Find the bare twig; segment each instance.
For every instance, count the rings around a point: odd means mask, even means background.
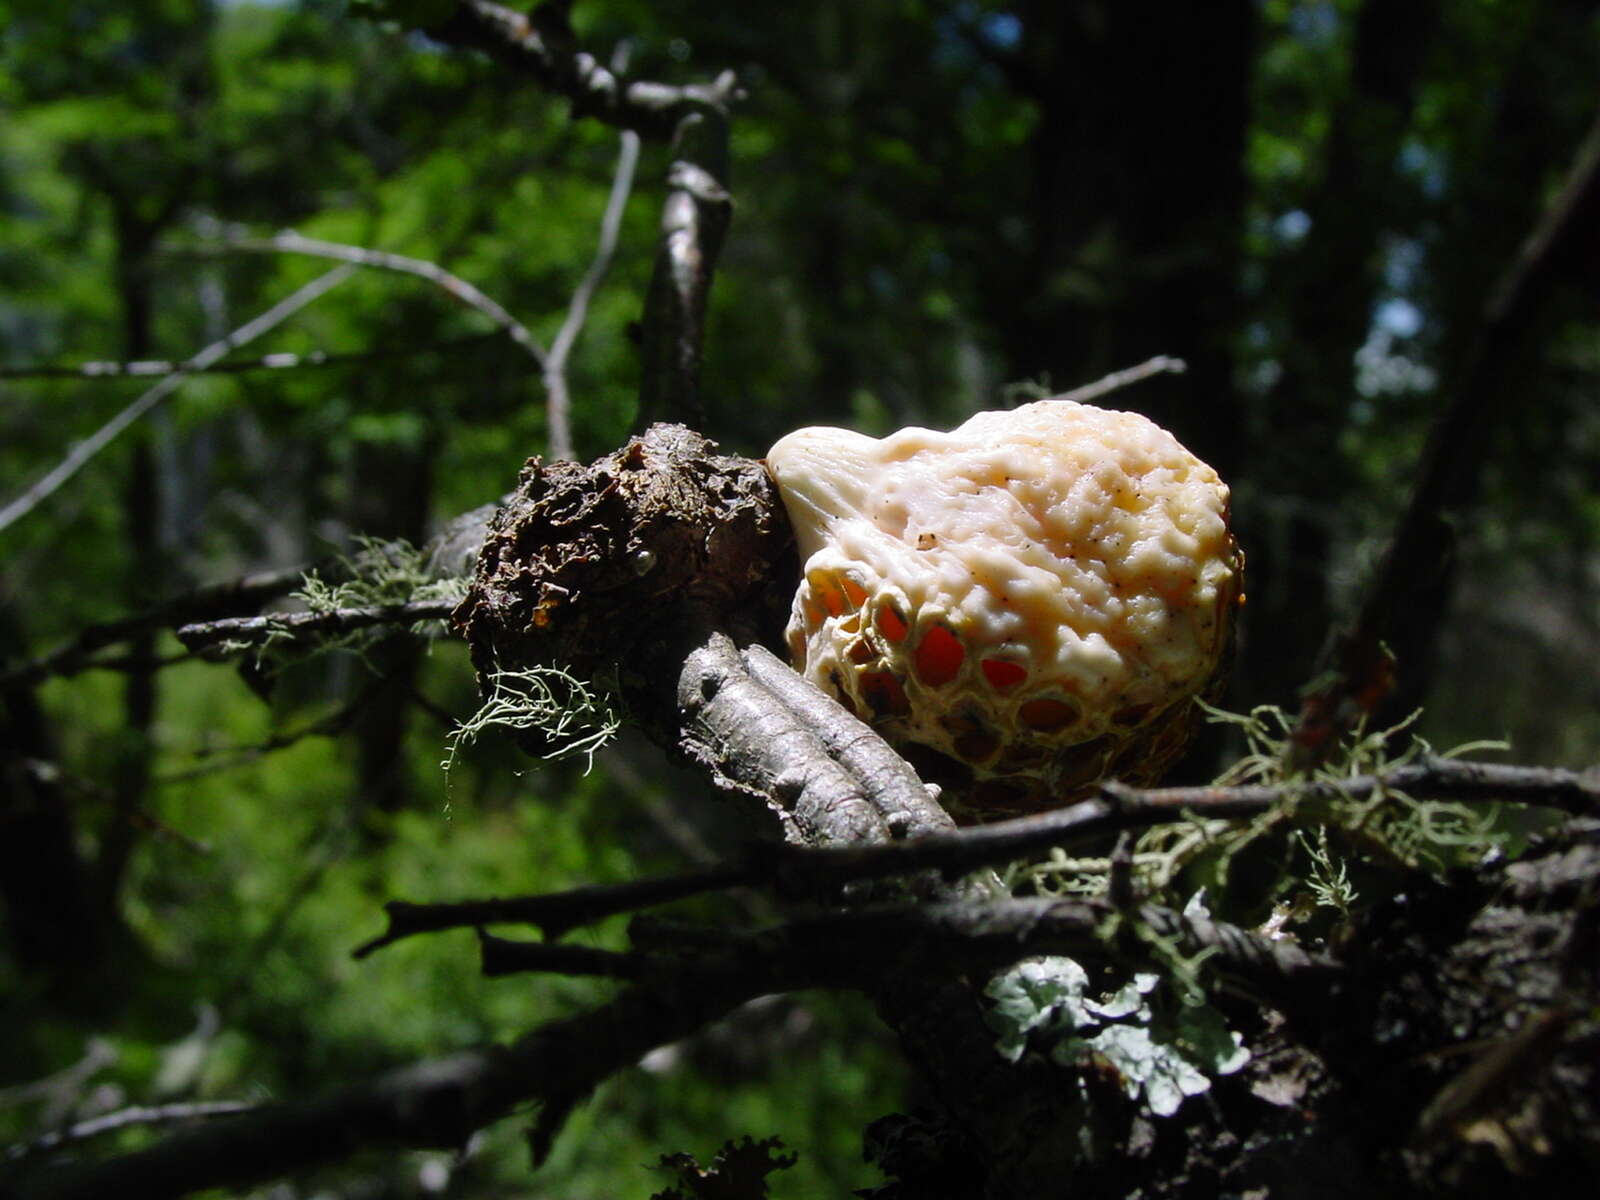
[[[121,672],[131,674],[157,671],[192,660],[193,656],[187,653],[179,652],[163,655],[150,656],[134,652],[127,652],[93,657],[74,664],[53,674],[69,676],[88,671],[100,671]]]
[[[217,362],[233,350],[270,330],[344,281],[353,273],[353,266],[341,265],[305,285],[263,313],[202,350],[186,362],[184,372],[167,376],[130,404],[88,438],[74,446],[58,465],[0,511],[0,531],[30,512],[57,490],[123,431],[174,393],[191,370],[203,370]]]
[[[56,1106],[75,1099],[90,1079],[101,1070],[117,1062],[120,1055],[109,1041],[95,1036],[86,1042],[83,1055],[78,1061],[44,1078],[0,1088],[0,1107],[46,1100]]]
[[[166,376],[176,374],[234,374],[265,370],[288,370],[359,364],[437,353],[448,353],[478,347],[499,339],[504,334],[498,330],[425,344],[349,353],[328,353],[320,351],[268,354],[257,358],[220,362],[201,368],[179,362],[156,360],[130,361],[94,361],[71,365],[29,365],[0,368],[0,380],[56,379],[107,380]]]
[[[285,230],[269,238],[254,239],[248,238],[230,239],[214,245],[172,249],[176,253],[290,253],[337,260],[344,263],[409,274],[432,283],[460,302],[487,316],[544,369],[546,352],[531,332],[498,303],[473,285],[432,262],[397,254],[304,237],[293,230]]]
[[[1585,259],[1574,248],[1600,225],[1600,119],[1598,115],[1576,157],[1563,187],[1487,298],[1477,332],[1452,398],[1431,431],[1412,494],[1351,628],[1331,638],[1322,666],[1329,681],[1307,695],[1293,738],[1303,759],[1317,761],[1337,745],[1341,735],[1382,699],[1391,685],[1389,656],[1384,644],[1397,618],[1446,568],[1454,540],[1444,517],[1469,501],[1497,408],[1504,408],[1503,378],[1518,340],[1558,273]]]
[[[443,41],[482,50],[512,69],[531,76],[541,85],[569,99],[573,116],[593,118],[637,133],[652,140],[663,141],[672,136],[685,109],[725,105],[737,96],[737,83],[730,73],[709,84],[672,85],[646,81],[625,81],[591,55],[572,45],[570,30],[550,31],[536,27],[537,14],[526,14],[486,0],[461,0],[446,23],[428,30],[429,35]]]
[[[555,459],[570,459],[573,455],[566,371],[567,361],[584,324],[592,297],[608,271],[615,253],[622,219],[631,188],[639,153],[640,139],[636,132],[624,129],[620,136],[620,147],[611,190],[603,216],[595,257],[571,298],[566,316],[544,361],[543,379],[547,395],[550,456]]]
[[[159,776],[153,781],[159,785],[171,785],[246,766],[282,749],[288,748],[309,737],[334,736],[344,731],[354,720],[366,698],[365,693],[355,701],[341,706],[327,715],[292,729],[277,733],[258,743],[206,751],[196,755],[206,760],[196,765]]]
[[[6,1161],[15,1163],[71,1143],[83,1141],[110,1132],[138,1125],[151,1125],[235,1115],[255,1109],[257,1105],[248,1102],[226,1101],[176,1103],[154,1106],[133,1106],[74,1123],[66,1128],[44,1134],[31,1141],[9,1147],[5,1155]]]
[[[631,911],[725,888],[759,883],[759,867],[752,861],[744,860],[682,875],[633,881],[618,885],[590,885],[543,896],[423,904],[394,900],[385,905],[390,929],[354,950],[358,959],[413,934],[508,923],[537,925],[552,940],[573,928],[591,923],[601,916]]]
[[[318,636],[343,634],[382,625],[405,627],[422,621],[447,619],[454,606],[453,601],[418,601],[397,605],[337,609],[321,612],[276,613],[253,617],[231,618],[182,626],[175,633],[190,650],[203,651],[224,643],[240,646],[258,645],[280,638],[297,639]]]
[[[1099,380],[1049,399],[1087,403],[1157,375],[1168,373],[1182,375],[1188,368],[1184,360],[1163,355],[1153,357],[1139,365],[1111,373]]]
[[[1120,832],[1199,817],[1244,818],[1265,813],[1291,796],[1306,802],[1339,798],[1359,800],[1400,791],[1411,797],[1536,805],[1578,814],[1600,815],[1600,768],[1584,772],[1429,758],[1379,773],[1334,780],[1306,780],[1280,785],[1140,789],[1113,782],[1102,785],[1102,795],[1059,810],[895,842],[817,847],[778,845],[758,847],[744,857],[679,875],[608,885],[593,885],[542,896],[435,904],[394,901],[385,906],[390,928],[355,951],[359,957],[416,933],[500,923],[534,924],[550,939],[603,918],[698,894],[734,887],[767,887],[788,895],[827,895],[850,883],[934,870],[950,877]]]
[[[32,684],[52,675],[68,675],[87,669],[119,665],[90,657],[97,651],[142,634],[223,612],[254,609],[267,599],[281,595],[299,585],[308,571],[315,570],[316,566],[299,566],[292,568],[246,574],[234,579],[207,585],[132,616],[91,626],[44,654],[0,669],[0,687]]]

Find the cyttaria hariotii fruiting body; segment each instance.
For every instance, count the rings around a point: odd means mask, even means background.
[[[786,634],[795,667],[920,761],[918,747],[958,763],[966,819],[978,819],[1066,803],[1109,774],[1144,783],[1158,778],[1183,748],[1196,717],[1191,700],[1219,680],[1241,589],[1242,557],[1228,528],[1228,491],[1214,471],[1148,418],[1047,399],[1009,411],[981,412],[950,433],[909,427],[880,440],[827,426],[802,429],[780,440],[767,457],[795,530],[805,569]]]

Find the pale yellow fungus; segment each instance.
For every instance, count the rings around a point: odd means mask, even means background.
[[[1228,491],[1214,471],[1146,417],[1049,399],[1009,411],[982,412],[948,434],[912,426],[880,440],[828,426],[802,429],[780,440],[767,457],[795,530],[805,569],[786,634],[795,666],[898,744],[924,746],[966,765],[977,780],[1004,781],[999,807],[1026,808],[1064,802],[1108,771],[1138,779],[1154,778],[1185,741],[1191,699],[1219,674],[1239,598],[1242,560],[1228,527]]]

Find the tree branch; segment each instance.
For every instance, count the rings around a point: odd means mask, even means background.
[[[1081,403],[1090,403],[1105,396],[1152,377],[1162,374],[1182,374],[1188,370],[1185,360],[1165,355],[1157,355],[1136,366],[1113,372],[1094,382],[1050,398]]]
[[[279,750],[293,746],[309,737],[332,737],[342,733],[354,722],[369,694],[365,688],[357,699],[341,706],[324,716],[291,729],[274,734],[258,743],[205,751],[202,763],[156,776],[153,782],[162,786],[189,781],[251,764]]]
[[[229,580],[204,586],[132,616],[88,627],[43,655],[0,668],[0,687],[31,685],[53,675],[69,675],[101,664],[91,660],[92,653],[136,636],[216,614],[253,608],[300,585],[308,571],[319,569],[317,564],[277,570],[251,573]]]
[[[544,31],[536,27],[537,13],[529,15],[485,0],[461,0],[448,20],[428,30],[429,36],[448,43],[478,49],[519,73],[531,76],[542,86],[569,99],[574,117],[587,117],[633,131],[650,140],[664,141],[673,136],[683,112],[688,109],[725,106],[737,97],[737,82],[729,72],[708,84],[673,85],[643,81],[624,81],[592,56],[571,44],[570,30]]]
[[[125,408],[88,438],[74,446],[58,465],[0,511],[0,532],[29,513],[77,473],[81,468],[127,428],[174,393],[190,371],[204,370],[238,347],[265,333],[346,280],[354,272],[350,265],[341,265],[305,285],[263,313],[202,350],[186,362],[184,372],[167,376]]]
[[[447,620],[454,605],[447,601],[418,601],[397,605],[338,609],[322,612],[277,613],[252,617],[230,618],[181,626],[175,634],[185,646],[196,652],[211,650],[224,642],[238,646],[253,646],[284,638],[296,640],[327,635],[338,635],[383,625],[403,627],[427,620]]]
[[[622,218],[631,189],[640,147],[640,138],[636,132],[624,129],[620,137],[620,147],[610,195],[602,219],[600,234],[594,259],[570,300],[566,317],[553,342],[544,362],[543,380],[547,395],[550,456],[554,459],[569,459],[573,456],[566,368],[570,353],[583,327],[592,297],[608,271],[616,249]]]
[[[296,254],[336,260],[344,263],[412,275],[430,282],[463,304],[487,316],[544,369],[547,355],[532,333],[503,307],[472,284],[432,262],[402,255],[304,237],[293,230],[285,230],[267,239],[230,239],[213,246],[171,248],[168,253],[217,254],[233,252]]]
[[[236,1186],[329,1162],[372,1147],[449,1147],[531,1099],[547,1106],[535,1131],[536,1157],[563,1114],[597,1084],[655,1047],[692,1032],[759,994],[816,987],[874,989],[883,978],[927,961],[954,962],[971,971],[992,970],[1035,954],[1062,953],[1099,957],[1108,952],[1098,933],[1113,910],[1102,902],[1015,899],[995,904],[898,905],[827,914],[760,931],[702,941],[685,955],[619,954],[578,947],[519,944],[484,938],[485,968],[495,975],[526,969],[640,978],[643,982],[594,1012],[545,1025],[507,1048],[474,1051],[401,1069],[307,1104],[268,1106],[105,1162],[43,1171],[17,1186],[13,1200],[58,1200],[105,1195],[173,1196],[202,1187]],[[1300,995],[1325,993],[1324,981],[1339,969],[1332,961],[1219,923],[1188,918],[1148,905],[1136,917],[1186,953],[1210,952],[1218,966],[1253,986]]]
[[[745,1001],[771,989],[766,980],[728,980],[667,996],[648,988],[630,989],[595,1011],[545,1025],[507,1047],[489,1047],[407,1066],[304,1103],[269,1105],[172,1136],[146,1149],[98,1162],[49,1167],[0,1186],[2,1200],[99,1200],[105,1196],[174,1197],[205,1188],[231,1188],[339,1161],[359,1151],[377,1148],[460,1148],[474,1132],[531,1100],[543,1101],[546,1112],[564,1113],[598,1083],[657,1047],[690,1034]]]
[[[183,363],[157,360],[119,361],[95,361],[72,365],[29,365],[0,368],[0,380],[63,379],[105,380],[166,376],[176,374],[234,374],[265,370],[288,370],[359,364],[411,357],[432,353],[448,353],[484,345],[504,336],[499,330],[426,344],[350,353],[330,353],[319,351],[303,353],[275,353],[252,359],[224,361],[200,369]]]
[[[683,987],[685,975],[754,974],[785,991],[817,986],[870,988],[896,958],[935,960],[952,970],[987,974],[1029,956],[1054,954],[1102,960],[1112,954],[1103,933],[1109,920],[1121,910],[1104,900],[1008,898],[934,903],[887,904],[832,911],[757,930],[720,930],[636,921],[632,940],[649,948],[627,954],[544,942],[522,942],[482,935],[485,974],[502,975],[520,971],[654,980],[659,987]],[[1325,979],[1339,969],[1332,959],[1308,953],[1292,940],[1278,941],[1206,918],[1188,918],[1160,905],[1139,905],[1128,912],[1158,937],[1177,939],[1179,952],[1189,956],[1205,952],[1222,972],[1277,1001],[1285,981],[1300,985],[1313,975]]]
[[[643,373],[638,427],[663,419],[704,426],[704,404],[698,387],[709,291],[733,209],[728,189],[728,133],[726,108],[717,104],[684,114],[674,134],[673,159],[668,171],[669,191],[663,209],[657,257],[642,320]],[[731,74],[724,77],[732,91]]]
[[[1563,187],[1487,298],[1478,330],[1452,398],[1431,431],[1412,494],[1352,626],[1331,638],[1323,666],[1330,680],[1306,696],[1293,740],[1303,760],[1320,762],[1362,715],[1371,711],[1391,687],[1389,656],[1384,644],[1398,615],[1445,570],[1455,540],[1444,518],[1469,500],[1487,444],[1486,433],[1502,403],[1504,378],[1513,351],[1556,275],[1583,260],[1576,247],[1600,226],[1600,119],[1599,115],[1578,151]]]
[[[765,887],[790,898],[834,895],[850,884],[935,870],[948,878],[1122,832],[1199,817],[1239,819],[1259,815],[1292,798],[1304,803],[1402,792],[1411,797],[1485,803],[1514,803],[1553,808],[1577,815],[1600,816],[1600,767],[1585,772],[1429,758],[1384,772],[1340,779],[1232,787],[1136,788],[1111,781],[1101,786],[1102,795],[1065,808],[987,825],[930,833],[907,840],[821,846],[783,844],[757,847],[744,856],[698,871],[612,885],[592,885],[541,896],[435,904],[392,901],[385,906],[390,928],[355,951],[358,957],[414,934],[497,923],[536,925],[549,940],[604,918],[691,896],[734,887]]]
[[[110,1132],[138,1125],[151,1125],[235,1115],[252,1110],[257,1106],[248,1102],[226,1101],[176,1103],[153,1106],[133,1106],[74,1123],[63,1129],[44,1134],[27,1143],[20,1143],[7,1149],[5,1156],[7,1162],[16,1163],[71,1143],[83,1141]]]

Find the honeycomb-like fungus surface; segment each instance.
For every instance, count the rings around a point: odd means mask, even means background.
[[[976,786],[966,789],[966,804],[978,817],[1063,804],[1109,773],[1138,781],[1154,780],[1182,749],[1191,723],[1190,700],[1218,677],[1239,600],[1242,558],[1228,528],[1228,490],[1215,473],[1164,430],[1140,415],[1047,399],[1009,411],[981,412],[950,433],[910,427],[880,440],[828,426],[802,429],[779,440],[767,457],[795,530],[805,569],[786,634],[795,667],[903,748],[925,747],[965,766]]]

